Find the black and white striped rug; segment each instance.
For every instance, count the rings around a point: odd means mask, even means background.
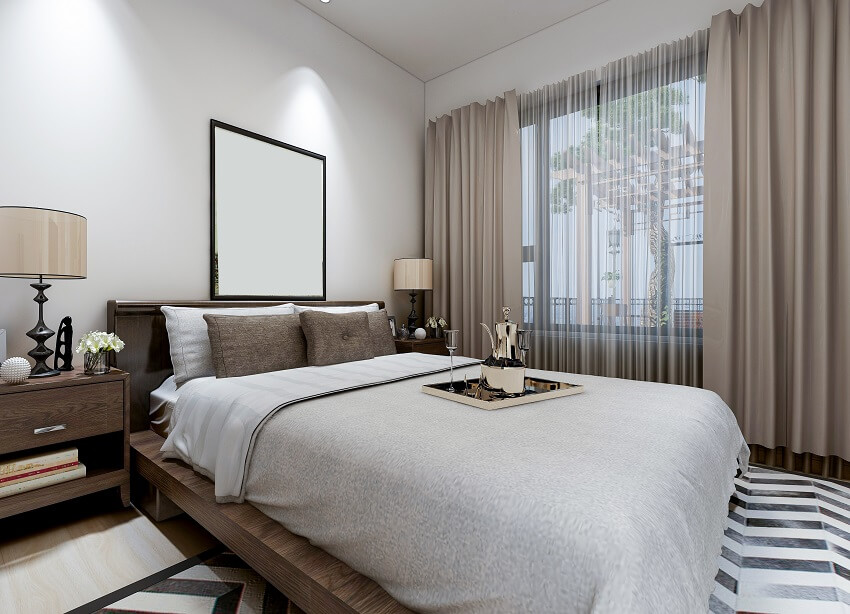
[[[129,595],[97,611],[101,614],[208,614],[304,614],[289,600],[244,563],[240,558],[230,552],[222,552],[208,557],[201,562]]]
[[[710,612],[717,614],[747,612],[792,614],[850,613],[850,488],[832,482],[752,466],[747,476],[736,479],[736,492],[730,500],[729,520],[720,557],[715,591],[710,600]]]

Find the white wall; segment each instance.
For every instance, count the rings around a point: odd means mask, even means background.
[[[0,5],[0,205],[23,205],[62,209],[85,215],[89,222],[88,280],[55,282],[46,305],[46,323],[56,330],[62,315],[73,315],[76,334],[105,326],[106,299],[208,299],[209,256],[208,121],[214,118],[327,155],[328,299],[383,299],[391,302],[390,311],[404,316],[406,295],[391,291],[392,259],[422,253],[423,83],[292,0],[1,0]],[[24,335],[37,319],[34,292],[25,280],[0,278],[0,328],[8,328],[9,356],[25,354],[34,344]],[[281,229],[282,242],[295,229]]]
[[[430,81],[425,86],[425,119],[433,119],[451,110],[475,101],[484,101],[512,89],[524,93],[590,69],[594,69],[612,61],[688,35],[697,30],[709,27],[712,15],[730,9],[738,12],[749,3],[760,5],[762,0],[751,2],[744,0],[609,0],[582,13]]]

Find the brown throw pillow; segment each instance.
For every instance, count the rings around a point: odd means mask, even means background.
[[[300,326],[300,319],[297,314],[281,315],[257,315],[247,316],[204,314],[207,326],[216,378],[235,377],[289,369],[307,366],[306,342]]]
[[[383,309],[379,311],[367,313],[371,338],[375,356],[380,356],[396,354],[397,352],[395,344],[389,324],[388,316],[386,310]]]
[[[374,358],[374,352],[369,327],[369,320],[366,312],[338,313],[328,313],[313,311],[305,311],[300,314],[301,326],[307,341],[307,361],[310,366],[322,366]]]

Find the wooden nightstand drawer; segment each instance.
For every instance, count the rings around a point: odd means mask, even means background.
[[[420,353],[440,355],[448,355],[449,353],[446,347],[444,338],[427,338],[423,340],[410,339],[406,340],[395,339],[396,349],[398,353],[418,352]]]
[[[124,426],[123,405],[124,385],[119,380],[64,388],[37,390],[0,395],[0,454],[123,430]]]

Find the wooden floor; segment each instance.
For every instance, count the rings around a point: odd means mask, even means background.
[[[79,606],[182,561],[214,546],[217,541],[186,515],[157,524],[133,507],[122,508],[115,493],[106,492],[20,515],[0,520],[0,613],[57,614]]]

